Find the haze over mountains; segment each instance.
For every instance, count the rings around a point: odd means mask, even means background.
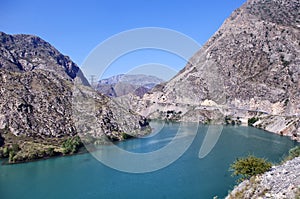
[[[164,82],[165,81],[155,76],[140,74],[120,74],[122,75],[118,75],[110,77],[111,78],[102,79],[98,82],[96,86],[96,90],[103,94],[108,96],[111,97],[118,97],[132,93],[140,97],[141,97],[146,93],[149,91],[156,85]]]

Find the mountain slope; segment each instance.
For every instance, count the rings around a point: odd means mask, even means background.
[[[66,147],[70,147],[65,142],[80,134],[89,133],[87,129],[93,129],[97,134],[91,134],[89,138],[94,138],[91,141],[100,143],[107,142],[107,138],[111,140],[121,140],[125,139],[124,134],[139,135],[143,133],[147,133],[148,127],[148,123],[144,118],[130,110],[121,108],[107,97],[97,93],[87,85],[87,82],[80,70],[69,58],[64,56],[49,44],[37,37],[28,35],[18,35],[14,36],[1,33],[0,42],[1,51],[0,60],[0,134],[1,141],[0,155],[5,157],[9,156],[10,162],[18,162],[66,153]],[[85,129],[81,128],[80,123],[76,120],[84,115],[79,115],[74,101],[78,100],[75,91],[79,89],[87,98],[91,98],[95,101],[92,107],[96,107],[91,117],[96,118],[97,126],[93,126],[93,124],[86,120],[84,125]],[[67,143],[74,142],[69,140]]]
[[[299,122],[300,106],[300,83],[299,79],[300,71],[300,27],[299,0],[249,0],[232,14],[212,37],[189,61],[185,68],[166,84],[156,88],[152,93],[145,95],[142,103],[136,109],[144,115],[154,118],[167,118],[166,111],[173,111],[176,115],[193,121],[202,121],[219,120],[222,115],[237,118],[263,117],[258,123],[253,124],[270,131],[282,134],[288,134],[296,139],[300,138],[300,126]],[[278,119],[277,115],[284,116]]]
[[[234,189],[225,199],[243,199],[247,198],[251,199],[264,198],[280,198],[295,199],[299,198],[300,194],[300,186],[299,188],[300,182],[299,174],[300,166],[300,157],[296,157],[295,159],[287,161],[281,165],[275,166],[269,171],[263,174],[244,181],[234,188]]]

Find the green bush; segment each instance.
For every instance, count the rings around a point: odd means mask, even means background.
[[[12,144],[11,148],[9,148],[7,152],[9,153],[8,158],[9,158],[9,162],[11,163],[15,162],[14,158],[16,154],[17,154],[20,149],[19,145],[15,143],[13,144]]]
[[[259,120],[259,118],[253,117],[251,118],[249,118],[248,121],[248,125],[252,125]]]
[[[49,156],[53,156],[54,154],[54,149],[55,148],[52,147],[48,148],[46,152]]]
[[[10,147],[6,146],[2,147],[0,147],[0,158],[9,158],[9,161],[12,161],[14,156],[16,155],[19,150],[20,150],[18,145],[16,144],[14,144]]]
[[[79,137],[80,136],[76,136],[76,137],[69,138],[65,141],[64,142],[62,145],[63,149],[63,154],[72,154],[77,152],[78,150],[82,145],[82,143]]]
[[[18,152],[20,149],[18,144],[14,143],[15,144],[12,144],[11,150],[15,152]]]
[[[297,146],[289,150],[289,155],[293,157],[291,158],[299,157],[300,155],[300,146]]]
[[[228,125],[231,123],[232,118],[229,116],[225,116],[225,120],[224,118],[225,122],[225,124]]]
[[[133,136],[130,135],[126,133],[121,133],[122,139],[129,139],[133,137]]]
[[[8,147],[4,147],[3,149],[3,153],[4,157],[8,157],[9,153],[9,148]]]
[[[285,157],[283,161],[286,161],[294,159],[295,157],[299,157],[300,155],[300,146],[297,146],[289,150],[289,154],[286,158]]]
[[[16,154],[16,152],[14,151],[10,151],[9,154],[9,162],[12,163],[14,162],[14,157]]]
[[[239,158],[234,162],[234,163],[230,165],[230,170],[233,171],[233,176],[240,176],[240,181],[247,179],[249,179],[253,176],[264,173],[265,172],[269,170],[272,166],[272,164],[271,163],[266,161],[265,159],[256,157],[252,155],[247,156],[249,157]]]

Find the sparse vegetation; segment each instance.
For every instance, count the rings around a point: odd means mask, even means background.
[[[253,126],[253,124],[259,120],[259,118],[255,117],[251,117],[253,118],[249,118],[248,121],[248,125]]]
[[[287,157],[285,157],[283,162],[294,159],[295,158],[300,156],[300,146],[297,146],[289,150],[289,153]]]
[[[263,197],[268,190],[268,189],[264,187],[265,188],[260,187],[259,184],[261,183],[260,179],[255,178],[255,177],[256,176],[250,178],[250,179],[243,188],[234,192],[229,192],[229,199],[238,199],[253,198],[257,198],[258,196]],[[257,192],[255,191],[259,189],[259,192]],[[252,190],[250,193],[249,190]]]
[[[3,158],[7,158],[9,154],[9,150],[8,147],[3,147],[2,150],[2,156]]]
[[[283,54],[282,56],[281,54],[280,59],[284,67],[287,67],[290,63],[290,62],[285,60]]]
[[[207,119],[207,120],[203,123],[207,125],[211,124],[212,120],[213,119],[208,118]]]
[[[229,121],[231,121],[231,117],[229,116],[225,116],[225,120],[224,118],[225,122],[225,124],[228,125],[232,122]]]
[[[230,165],[230,170],[233,172],[233,176],[240,176],[239,181],[246,180],[244,179],[249,179],[253,176],[261,174],[267,171],[271,168],[272,164],[272,163],[269,162],[262,158],[259,158],[252,155],[247,156],[249,157],[239,158],[237,159],[234,163]]]
[[[134,137],[126,133],[122,133],[121,135],[123,139],[128,139]]]
[[[69,138],[65,137],[59,138],[46,138],[34,137],[22,136],[18,137],[8,131],[2,134],[5,141],[4,145],[0,147],[0,158],[7,158],[9,163],[17,163],[26,162],[39,159],[46,158],[54,156],[70,154],[76,153],[82,144],[78,136]],[[21,139],[22,141],[18,140]]]
[[[299,157],[300,155],[300,146],[297,146],[295,147],[290,150],[289,151],[289,155],[292,159],[296,157]]]
[[[242,123],[242,122],[239,117],[237,117],[236,124],[237,125],[241,125]]]
[[[284,106],[287,106],[289,102],[289,101],[288,97],[284,102]]]
[[[73,154],[77,152],[78,150],[82,145],[82,143],[79,137],[80,136],[74,136],[76,137],[68,138],[62,145],[62,149],[63,147],[62,153],[65,154]]]
[[[18,144],[11,144],[13,145],[9,148],[5,147],[4,149],[3,147],[3,153],[4,151],[6,156],[8,153],[9,162],[15,162],[14,158],[16,154],[17,154],[20,149]]]
[[[300,189],[299,187],[295,194],[295,199],[300,199]]]
[[[225,116],[224,120],[226,125],[230,125],[234,126],[237,125],[241,125],[241,121],[239,117],[238,117],[235,119],[230,116]]]
[[[11,163],[15,162],[14,156],[15,158],[16,152],[14,151],[10,151],[9,154],[9,162]]]

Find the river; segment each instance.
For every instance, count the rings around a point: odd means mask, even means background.
[[[232,177],[229,168],[230,164],[238,157],[245,156],[251,154],[266,158],[274,163],[280,162],[290,149],[298,144],[288,138],[266,132],[252,127],[236,126],[224,126],[222,133],[212,150],[204,158],[199,158],[199,150],[206,135],[208,126],[206,125],[200,125],[196,136],[191,145],[180,157],[171,164],[161,169],[146,173],[129,173],[116,170],[105,165],[96,159],[89,153],[65,157],[61,157],[45,160],[21,164],[0,166],[0,198],[3,199],[42,199],[117,199],[132,199],[136,198],[153,199],[191,199],[195,198],[200,199],[212,198],[215,196],[224,197],[235,184],[236,179]],[[158,150],[169,144],[178,131],[179,123],[167,123],[158,134],[139,139],[131,139],[123,142],[115,143],[115,145],[126,150],[137,153],[144,153]],[[184,136],[178,139],[183,142],[187,139]],[[155,122],[151,125],[158,126],[163,124]],[[178,150],[174,147],[174,151]]]

